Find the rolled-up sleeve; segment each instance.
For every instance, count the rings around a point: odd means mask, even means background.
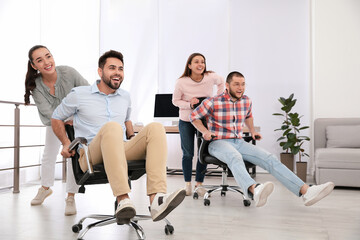
[[[52,118],[63,121],[67,119],[75,114],[77,110],[78,101],[77,100],[76,92],[73,90],[71,90],[71,91],[62,101],[54,111],[52,115]]]

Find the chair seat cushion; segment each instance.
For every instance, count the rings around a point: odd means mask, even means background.
[[[204,159],[207,164],[211,164],[223,166],[226,165],[225,163],[214,157],[209,155],[208,155],[204,157]]]
[[[146,163],[144,159],[140,160],[137,160],[127,161],[128,165],[128,172],[129,180],[135,180],[139,178],[146,173],[145,165]],[[86,185],[97,184],[108,183],[107,174],[106,176],[105,168],[103,163],[99,164],[93,165],[94,174],[90,176],[89,177],[85,182],[84,184]]]
[[[360,169],[360,148],[320,148],[316,150],[315,155],[316,166],[320,168],[328,168],[351,169]]]

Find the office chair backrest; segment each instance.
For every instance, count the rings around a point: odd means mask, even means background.
[[[222,165],[222,162],[209,154],[208,150],[208,146],[211,141],[208,141],[203,138],[201,133],[198,130],[196,134],[197,135],[198,153],[198,158],[200,162],[201,163],[205,165],[208,164]],[[201,118],[201,120],[204,126],[207,128],[207,123],[205,118]]]

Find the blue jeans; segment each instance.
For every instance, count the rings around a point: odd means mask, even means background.
[[[186,122],[181,120],[179,120],[179,130],[181,141],[181,148],[183,153],[182,162],[183,173],[185,182],[191,182],[192,172],[192,162],[194,154],[194,137],[196,133],[196,129],[195,128],[190,122]],[[195,182],[203,182],[205,173],[203,173],[206,169],[206,165],[201,164],[197,159]]]
[[[237,183],[246,194],[248,194],[248,188],[252,185],[256,183],[249,175],[245,167],[244,160],[252,163],[266,170],[278,180],[289,190],[297,196],[300,196],[300,189],[305,183],[299,178],[276,158],[274,155],[255,145],[246,142],[242,139],[220,139],[222,140],[217,140],[210,143],[208,149],[210,154],[227,164],[232,172]]]

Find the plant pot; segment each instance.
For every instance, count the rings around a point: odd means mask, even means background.
[[[280,156],[280,160],[286,167],[292,171],[294,171],[294,155],[291,153],[281,153]]]
[[[302,181],[306,182],[307,172],[307,162],[296,162],[296,169],[297,175]]]

